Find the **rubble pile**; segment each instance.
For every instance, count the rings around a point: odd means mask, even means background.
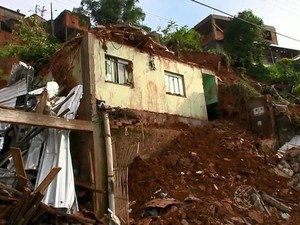
[[[288,178],[290,178],[290,180],[288,184],[291,188],[295,190],[300,191],[300,148],[299,144],[300,136],[296,135],[295,137],[290,140],[291,141],[287,143],[281,147],[277,153],[277,155],[279,158],[278,162],[277,167],[274,168],[275,173],[281,176]]]
[[[215,121],[203,127],[183,128],[180,135],[161,152],[154,155],[147,159],[142,156],[135,159],[129,169],[129,186],[131,205],[131,215],[132,224],[299,224],[300,219],[299,208],[299,202],[300,192],[288,186],[289,179],[278,175],[273,171],[277,164],[273,163],[276,158],[266,157],[258,151],[260,141],[248,131],[248,129],[233,122]]]
[[[64,129],[54,129],[48,121],[50,117],[58,119],[62,118],[69,119],[74,119],[79,106],[83,91],[83,85],[78,85],[72,88],[66,96],[59,95],[60,91],[59,85],[54,81],[49,81],[44,85],[36,86],[34,74],[34,69],[22,62],[14,65],[6,87],[0,90],[0,109],[4,108],[9,109],[11,114],[27,111],[30,116],[40,115],[38,120],[43,121],[41,115],[45,120],[41,126],[32,126],[27,123],[16,124],[12,119],[12,124],[0,122],[0,208],[4,209],[0,214],[1,224],[40,224],[40,222],[47,224],[59,224],[59,221],[64,222],[87,224],[96,224],[95,220],[84,217],[80,211],[75,188],[75,180],[70,148],[70,140],[69,136],[70,130]]]

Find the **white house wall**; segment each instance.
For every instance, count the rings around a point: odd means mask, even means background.
[[[207,116],[205,100],[202,79],[201,69],[191,65],[182,63],[155,55],[154,60],[156,70],[151,69],[149,63],[151,55],[141,52],[135,48],[115,43],[107,42],[107,51],[102,50],[102,44],[96,37],[92,36],[91,43],[94,48],[94,52],[93,59],[95,79],[96,89],[96,98],[105,100],[108,105],[115,107],[129,108],[139,110],[143,110],[160,113],[165,113],[206,120]],[[105,54],[123,59],[128,60],[133,62],[133,75],[134,87],[107,82],[105,82]],[[185,97],[167,94],[165,84],[164,71],[170,72],[184,76]]]

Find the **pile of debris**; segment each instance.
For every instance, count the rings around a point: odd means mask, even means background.
[[[136,158],[129,169],[129,185],[131,205],[131,219],[133,224],[299,224],[299,202],[300,192],[287,186],[288,180],[284,177],[278,176],[274,171],[275,165],[260,152],[260,140],[247,129],[234,122],[216,121],[202,127],[186,128],[176,127],[182,133],[161,152],[154,154],[149,158]]]
[[[295,190],[300,191],[300,136],[298,134],[294,137],[287,143],[280,148],[277,154],[279,158],[279,162],[276,168],[274,168],[274,171],[279,175],[287,178],[291,178],[291,179],[288,184],[291,187]]]
[[[70,149],[69,130],[65,129],[52,129],[50,123],[48,127],[1,123],[0,126],[0,150],[0,182],[1,186],[0,203],[1,207],[6,209],[1,213],[1,219],[10,224],[37,224],[42,220],[44,223],[57,224],[50,219],[60,217],[64,221],[73,221],[86,224],[94,224],[96,220],[93,220],[75,215],[79,210],[75,188],[75,180]],[[69,119],[74,119],[82,97],[83,85],[78,85],[71,89],[67,96],[59,96],[60,88],[58,84],[53,81],[47,82],[46,86],[41,86],[35,76],[33,68],[21,62],[13,66],[12,71],[7,87],[0,89],[0,106],[11,110],[28,111],[41,115]],[[55,215],[50,218],[49,215]]]

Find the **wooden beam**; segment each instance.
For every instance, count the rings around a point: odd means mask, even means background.
[[[92,132],[93,130],[93,123],[90,121],[72,119],[68,119],[38,114],[37,113],[21,111],[13,109],[0,107],[0,122],[28,125],[45,127],[49,128],[53,128],[70,130],[85,131]]]
[[[34,194],[38,192],[42,193],[43,194],[53,180],[57,175],[58,173],[61,169],[60,167],[55,167],[51,169],[51,170],[41,183],[39,185],[33,193]]]
[[[10,150],[11,154],[13,158],[14,165],[17,175],[20,175],[26,178],[27,178],[27,175],[24,168],[23,158],[22,157],[21,150],[19,148],[15,148],[11,147]]]

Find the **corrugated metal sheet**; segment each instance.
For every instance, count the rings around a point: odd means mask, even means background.
[[[286,143],[281,147],[280,147],[279,151],[282,152],[284,152],[288,150],[293,148],[300,147],[300,135],[295,135],[290,141]]]
[[[41,158],[41,164],[39,168],[37,180],[36,187],[40,184],[53,167],[60,167],[62,168],[55,179],[50,185],[47,190],[43,202],[49,205],[59,208],[64,208],[68,212],[73,212],[78,211],[78,207],[76,195],[72,162],[70,151],[69,131],[65,130],[49,129],[47,139],[44,146],[43,154]],[[68,100],[64,102],[58,112],[58,115],[69,110],[68,113],[64,115],[65,118],[74,119],[79,106],[82,95],[83,89],[82,85],[79,85],[72,89],[67,97]]]
[[[27,93],[27,85],[26,80],[24,77],[23,79],[18,81],[14,84],[10,86],[0,89],[0,105],[3,106],[9,107],[13,107],[15,106],[17,97],[24,95]]]

